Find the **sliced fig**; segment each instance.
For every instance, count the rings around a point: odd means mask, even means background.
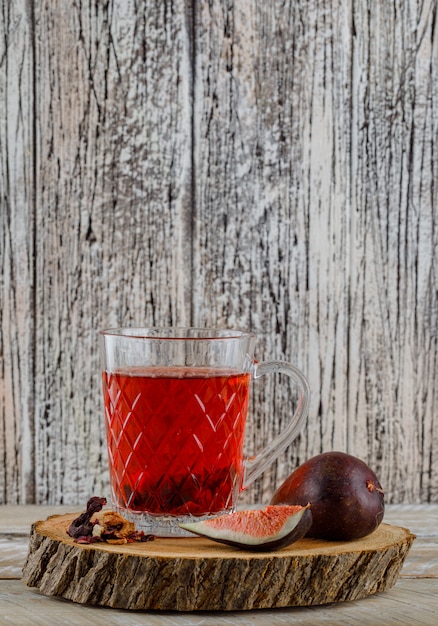
[[[384,493],[375,473],[360,459],[342,452],[333,452],[322,453],[310,459],[297,468],[276,491],[271,501],[273,505],[311,503],[313,523],[306,536],[320,539],[346,541],[357,539],[367,535],[374,531],[381,524],[384,514]]]
[[[240,511],[197,522],[180,524],[180,527],[193,533],[242,550],[259,551],[269,551],[278,550],[291,544],[303,537],[309,529],[312,523],[312,515],[309,504],[302,506],[283,505],[279,506],[269,505],[262,509]]]

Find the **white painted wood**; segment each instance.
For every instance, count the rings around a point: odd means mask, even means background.
[[[34,501],[35,495],[35,461],[34,438],[35,434],[34,413],[35,401],[33,384],[34,372],[33,341],[35,330],[34,252],[35,248],[34,123],[34,56],[32,30],[33,17],[30,4],[24,0],[15,2],[1,2],[0,31],[0,282],[0,377],[0,502]]]
[[[378,3],[371,12],[365,4],[355,3],[354,21],[356,33],[353,55],[353,121],[351,174],[354,181],[351,197],[352,232],[350,324],[348,430],[349,449],[358,453],[365,450],[394,501],[436,500],[437,492],[432,469],[437,463],[438,434],[436,421],[437,323],[436,255],[438,240],[433,224],[436,220],[437,191],[433,181],[437,174],[438,163],[435,155],[437,136],[433,103],[438,94],[436,77],[438,52],[435,28],[436,2],[405,2]]]
[[[6,54],[8,79],[17,93],[7,94],[8,114],[3,116],[10,150],[3,159],[4,167],[17,168],[9,182],[8,211],[15,219],[3,229],[17,257],[4,265],[6,306],[3,324],[6,351],[2,446],[6,449],[3,501],[79,502],[107,486],[98,353],[98,329],[123,324],[187,324],[191,298],[186,292],[191,265],[187,252],[190,248],[190,66],[184,2],[175,2],[171,13],[165,3],[146,4],[140,9],[135,2],[75,3],[35,1],[34,16],[23,13],[6,24],[11,42]],[[35,60],[34,75],[30,74],[22,59],[33,45]],[[26,89],[36,97],[29,119],[20,119],[27,112]],[[21,161],[28,150],[30,157],[28,180],[24,180]],[[35,146],[24,144],[23,133],[35,138]],[[32,38],[26,20],[32,18],[36,29]],[[24,92],[23,112],[18,108],[20,87]],[[19,407],[29,401],[32,419]],[[26,307],[15,300],[32,296]],[[34,459],[35,467],[28,471],[29,459]],[[23,145],[15,145],[15,132]],[[29,369],[26,358],[29,351],[31,357]]]
[[[437,135],[438,45],[436,31],[437,0],[393,0],[383,3],[262,1],[230,2],[90,2],[0,0],[0,259],[1,263],[0,438],[0,502],[81,503],[92,493],[108,494],[96,330],[120,324],[187,324],[249,327],[260,335],[258,357],[290,359],[307,374],[313,391],[309,422],[298,440],[242,499],[267,502],[274,489],[298,463],[323,450],[343,449],[363,458],[376,470],[391,502],[436,502],[438,497],[437,350]],[[253,418],[247,432],[247,452],[256,451],[273,437],[290,414],[289,389],[283,381],[262,379],[254,385]]]
[[[291,359],[305,370],[314,393],[307,431],[270,474],[266,474],[254,499],[267,498],[274,482],[279,483],[298,462],[323,450],[343,449],[364,459],[378,472],[390,501],[437,500],[432,468],[436,462],[437,428],[432,412],[436,406],[436,274],[434,270],[436,190],[433,183],[438,161],[432,161],[437,119],[431,104],[436,91],[437,42],[433,31],[436,3],[398,2],[372,4],[320,3],[252,3],[241,7],[204,4],[198,29],[197,90],[198,123],[195,147],[197,171],[198,225],[196,265],[200,267],[197,292],[200,305],[196,320],[250,326],[262,335],[263,355]],[[286,397],[268,385],[265,394],[257,395],[257,427],[250,432],[250,449],[269,439],[289,413]]]
[[[273,481],[279,483],[298,462],[324,449],[346,449],[347,348],[349,220],[347,198],[350,181],[348,176],[350,103],[348,54],[351,46],[350,13],[344,3],[333,2],[329,10],[322,3],[249,2],[241,6],[202,3],[197,35],[198,42],[196,104],[198,108],[195,149],[197,170],[198,228],[195,264],[201,268],[195,286],[198,303],[196,322],[249,326],[260,335],[260,357],[291,360],[307,374],[312,390],[312,406],[305,436],[280,460],[278,470],[265,475],[251,495],[254,500],[270,497]],[[248,449],[254,450],[268,441],[292,412],[288,394],[268,381],[258,383],[255,404],[257,426],[250,430]]]
[[[188,614],[171,612],[137,612],[88,606],[82,606],[54,598],[44,597],[26,587],[19,581],[0,581],[0,607],[6,624],[19,620],[20,626],[75,626],[79,619],[90,626],[235,626],[243,625],[262,626],[271,623],[285,626],[291,623],[313,626],[317,623],[326,626],[330,626],[334,623],[340,626],[375,626],[377,620],[387,626],[410,626],[414,623],[419,626],[435,626],[438,618],[435,599],[438,588],[438,580],[430,579],[414,580],[404,579],[398,581],[393,589],[386,594],[352,602],[322,607],[296,608],[281,611],[273,610],[221,614],[217,613]]]

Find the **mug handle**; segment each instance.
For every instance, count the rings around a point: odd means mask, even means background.
[[[301,372],[291,364],[283,361],[265,361],[258,363],[254,363],[253,378],[256,379],[267,374],[276,373],[283,373],[293,379],[297,386],[299,394],[297,407],[293,416],[287,425],[265,448],[255,455],[250,457],[246,457],[244,461],[244,477],[242,489],[244,490],[258,478],[264,471],[292,442],[297,436],[301,430],[308,415],[310,399],[310,388],[307,380]]]

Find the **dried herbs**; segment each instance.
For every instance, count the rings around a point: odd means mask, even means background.
[[[82,513],[72,522],[67,530],[67,534],[73,538],[76,543],[85,544],[100,543],[104,542],[112,544],[123,544],[137,541],[142,542],[149,541],[154,539],[154,535],[145,535],[143,531],[140,532],[135,530],[135,525],[113,511],[101,511],[107,502],[105,498],[93,497],[87,501],[86,511]]]

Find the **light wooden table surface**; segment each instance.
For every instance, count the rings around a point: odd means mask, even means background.
[[[251,626],[293,624],[305,625],[374,626],[438,626],[438,505],[429,505],[397,505],[387,506],[384,522],[407,528],[417,536],[403,567],[400,578],[391,590],[358,601],[314,607],[222,613],[214,612],[192,613],[160,612],[133,612],[100,607],[76,605],[61,599],[44,596],[37,591],[26,587],[21,581],[21,569],[26,557],[31,522],[45,519],[50,515],[77,511],[77,507],[0,506],[0,625],[33,626],[37,625],[48,626],[106,626],[110,625],[131,626],[221,626],[246,625]]]

